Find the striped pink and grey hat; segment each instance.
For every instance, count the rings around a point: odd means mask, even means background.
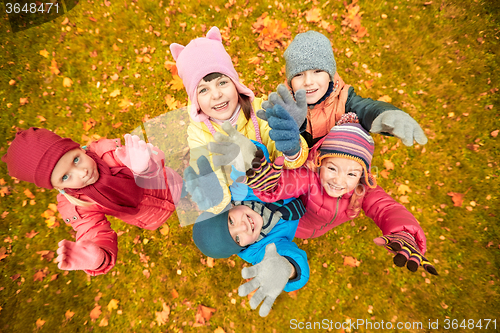
[[[361,164],[364,171],[361,181],[370,188],[376,188],[376,181],[370,173],[371,169],[371,163],[374,151],[374,141],[370,135],[360,124],[354,123],[345,123],[334,127],[327,135],[319,148],[319,154],[317,158],[316,164],[319,168],[323,159],[329,157],[339,157],[351,159]]]

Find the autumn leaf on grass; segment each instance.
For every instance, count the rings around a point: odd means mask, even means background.
[[[47,250],[42,250],[44,251],[37,251],[36,253],[40,255],[41,256],[40,260],[44,260],[44,259],[50,262],[54,257],[55,252]]]
[[[125,97],[126,98],[124,98],[120,101],[119,106],[121,108],[126,108],[133,105],[133,103]]]
[[[345,256],[344,259],[344,265],[348,265],[352,267],[357,267],[359,266],[361,262],[356,259],[356,258],[348,256]]]
[[[122,122],[118,122],[118,123],[112,125],[113,128],[119,128],[123,123]]]
[[[96,121],[94,119],[90,118],[86,121],[82,122],[83,123],[83,127],[85,131],[88,131],[96,125]]]
[[[26,237],[30,239],[37,235],[40,232],[36,232],[33,230],[30,232],[25,234]]]
[[[207,265],[209,268],[213,268],[215,263],[215,262],[214,258],[208,257],[207,258]]]
[[[17,82],[13,79],[9,80],[9,85],[13,85]]]
[[[58,68],[57,63],[55,59],[52,59],[51,62],[51,66],[49,66],[49,68],[52,74],[57,75],[61,72],[60,71]]]
[[[110,97],[115,97],[119,95],[120,95],[120,91],[119,89],[115,89],[114,91],[110,93]]]
[[[102,311],[101,310],[101,306],[97,305],[96,305],[94,309],[90,311],[90,317],[94,322],[100,316]]]
[[[32,199],[36,198],[35,197],[29,189],[25,189],[23,193],[29,198]]]
[[[453,202],[455,207],[461,207],[463,202],[463,197],[464,199],[465,194],[453,192],[446,193],[448,194],[446,195],[451,196]]]
[[[63,86],[66,87],[72,87],[70,86],[74,83],[73,82],[70,78],[66,77],[63,80]]]
[[[248,61],[249,64],[257,65],[260,64],[261,60],[259,57],[255,56],[256,57],[249,58]]]
[[[169,232],[169,228],[168,224],[165,223],[160,230],[160,232],[162,235],[167,236]]]
[[[178,91],[183,89],[184,87],[182,79],[177,75],[174,75],[173,78],[173,80],[169,82],[170,88],[171,88]]]
[[[387,179],[388,179],[388,175],[391,174],[386,170],[385,169],[381,171],[380,174],[382,178]]]
[[[106,317],[104,317],[99,324],[100,327],[103,327],[108,326],[109,322],[108,324],[108,318]]]
[[[500,130],[495,130],[491,132],[490,135],[495,138],[498,136]]]
[[[117,43],[113,44],[112,48],[114,51],[118,51],[121,49],[115,44]]]
[[[320,21],[321,19],[321,10],[318,8],[313,8],[305,12],[306,21],[312,23],[316,23]]]
[[[173,76],[176,75],[177,75],[178,71],[177,70],[176,63],[174,62],[169,61],[165,61],[164,66],[166,69],[170,71]]]
[[[259,36],[255,39],[258,43],[260,49],[267,51],[274,51],[275,48],[279,48],[285,46],[287,42],[291,37],[291,33],[288,29],[286,22],[281,20],[273,19],[267,16],[269,14],[266,12],[262,14],[252,26],[252,33],[259,33]]]
[[[108,311],[112,312],[113,309],[117,309],[118,307],[119,300],[113,299],[112,299],[107,306]]]
[[[195,322],[192,327],[199,327],[205,325],[210,319],[212,315],[212,314],[216,312],[216,309],[210,308],[200,304],[198,307],[197,312],[195,316]]]
[[[44,325],[46,321],[45,321],[40,318],[38,320],[37,318],[36,325],[37,329],[39,329]]]
[[[399,199],[400,202],[403,203],[410,203],[409,198],[408,196],[400,196]]]
[[[385,102],[390,103],[392,102],[392,98],[391,97],[387,95],[385,95],[381,96],[379,99],[378,97],[378,101],[382,101]]]
[[[387,170],[394,170],[394,163],[389,160],[384,160],[384,168]]]
[[[45,274],[44,270],[39,270],[34,274],[33,281],[43,281],[43,280],[46,276],[46,272]]]
[[[179,106],[178,100],[177,102],[175,99],[175,98],[168,94],[165,97],[165,101],[169,109],[170,110],[174,110],[178,108]]]
[[[175,290],[177,289],[173,289],[171,292],[172,298],[173,299],[177,298],[179,295],[177,291]]]
[[[410,188],[406,185],[402,184],[398,186],[397,192],[400,194],[406,194],[408,192],[412,192]]]
[[[49,54],[49,52],[45,49],[40,51],[39,50],[39,54],[46,58],[48,58]]]
[[[74,315],[75,313],[69,310],[67,310],[65,314],[65,316],[66,320],[70,320]]]
[[[20,105],[22,106],[28,103],[28,99],[27,97],[25,98],[20,98]]]
[[[8,257],[8,254],[6,254],[6,249],[5,247],[1,247],[0,250],[0,260],[2,260],[7,257]]]
[[[157,319],[158,326],[160,326],[167,323],[170,312],[170,307],[164,302],[162,302],[163,311],[155,312],[156,316],[156,321]]]

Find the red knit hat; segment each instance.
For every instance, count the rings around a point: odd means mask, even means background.
[[[7,164],[10,176],[25,181],[33,183],[40,187],[51,189],[53,188],[50,180],[53,169],[61,157],[69,151],[80,147],[79,144],[68,138],[62,138],[58,135],[46,129],[30,127],[29,129],[18,132],[2,159]]]

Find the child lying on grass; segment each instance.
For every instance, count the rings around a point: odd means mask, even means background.
[[[76,233],[76,242],[65,240],[59,241],[58,255],[57,259],[59,268],[65,270],[82,270],[93,276],[106,273],[114,267],[117,256],[117,235],[112,229],[105,215],[114,216],[129,224],[150,230],[155,230],[167,220],[175,209],[175,204],[180,198],[182,186],[182,178],[171,169],[163,166],[164,156],[160,150],[142,141],[136,136],[125,135],[125,148],[121,144],[120,139],[102,139],[92,143],[85,149],[69,138],[63,138],[48,130],[40,128],[32,128],[18,132],[2,159],[8,166],[9,175],[47,189],[57,189],[61,192],[57,197],[59,211],[66,223],[72,226]]]

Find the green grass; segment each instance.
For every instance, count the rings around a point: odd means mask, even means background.
[[[49,332],[213,332],[219,325],[226,332],[283,332],[291,329],[290,320],[310,322],[326,319],[341,323],[348,318],[373,321],[422,322],[426,332],[443,332],[444,319],[496,319],[499,327],[500,212],[499,208],[500,142],[489,133],[500,128],[499,97],[499,7],[497,1],[434,1],[428,6],[422,1],[360,1],[362,23],[370,34],[357,44],[351,38],[351,29],[341,34],[341,15],[346,13],[342,1],[292,3],[240,1],[226,9],[224,1],[162,1],[114,1],[109,7],[98,1],[83,1],[67,14],[40,26],[13,34],[6,20],[0,26],[0,154],[4,154],[17,129],[41,126],[85,144],[82,135],[115,138],[140,127],[146,114],[150,120],[169,111],[164,98],[168,94],[184,105],[188,95],[167,86],[173,77],[163,62],[173,60],[168,48],[171,42],[186,44],[193,38],[201,36],[212,26],[228,27],[227,18],[233,18],[226,47],[231,56],[239,58],[236,68],[246,84],[254,84],[257,97],[272,91],[285,78],[279,73],[284,64],[281,48],[271,52],[259,50],[251,26],[263,12],[286,22],[292,35],[307,29],[316,29],[332,39],[339,74],[362,96],[376,99],[389,94],[393,104],[411,114],[428,132],[428,145],[408,148],[395,139],[375,135],[376,147],[373,165],[383,171],[385,159],[396,164],[387,179],[379,177],[379,184],[396,198],[398,185],[407,183],[411,190],[408,207],[415,215],[427,234],[428,259],[437,260],[438,277],[394,267],[391,256],[371,241],[381,233],[367,217],[357,218],[353,227],[348,223],[317,239],[296,243],[307,252],[311,270],[310,282],[294,296],[281,295],[266,319],[249,309],[248,299],[237,295],[243,261],[233,256],[232,260],[216,260],[214,268],[207,267],[191,239],[191,227],[181,227],[175,214],[168,222],[171,231],[165,237],[157,231],[144,231],[111,218],[113,229],[120,231],[118,265],[108,274],[90,278],[82,271],[68,272],[59,270],[53,261],[41,260],[38,251],[56,250],[58,241],[72,238],[72,230],[59,219],[60,227],[48,228],[41,214],[56,200],[56,192],[37,189],[34,185],[10,179],[5,164],[0,162],[0,175],[11,192],[0,199],[0,213],[9,212],[0,221],[0,247],[5,247],[9,256],[0,261],[0,332],[29,332],[35,330],[37,318],[46,322],[39,330]],[[331,34],[305,19],[302,13],[314,7],[320,8],[322,18],[336,27]],[[206,327],[192,328],[199,304],[217,309]],[[163,301],[171,308],[168,323],[158,327],[155,313],[163,310]],[[448,192],[466,193],[462,207],[454,207]],[[155,48],[149,63],[136,61],[144,47]],[[267,79],[258,74],[249,59],[259,55]],[[361,261],[360,267],[343,266],[343,256],[351,256]],[[177,124],[167,124],[165,131],[180,141]],[[93,322],[89,313],[98,304],[103,313]],[[125,97],[134,104],[125,113],[119,104]],[[440,322],[440,330],[427,329],[428,319]],[[86,133],[82,124],[92,118],[97,124]],[[34,281],[35,272],[47,269],[44,281]],[[50,73],[51,60],[56,59],[61,74]],[[31,205],[23,190],[30,189],[36,203]],[[118,300],[118,310],[106,308],[112,299]],[[74,81],[72,87],[62,87],[65,76]],[[163,134],[158,128],[148,130],[156,137]],[[108,95],[117,88],[121,94],[114,99]],[[31,239],[24,236],[32,230],[40,232]],[[71,319],[65,320],[67,310],[75,313]],[[400,329],[393,332],[418,332],[414,329]],[[149,257],[148,263],[141,262],[141,253]],[[39,54],[44,48],[49,54],[47,59]],[[370,90],[363,82],[374,79]],[[458,327],[455,332],[477,331]],[[28,103],[22,106],[19,99],[28,97]],[[115,82],[110,78],[115,72],[120,77]],[[477,144],[477,152],[466,147]],[[357,332],[372,331],[360,326]],[[347,58],[347,47],[354,53]],[[173,288],[180,295],[173,299]],[[70,24],[61,25],[66,16]],[[142,273],[147,268],[149,279]]]

